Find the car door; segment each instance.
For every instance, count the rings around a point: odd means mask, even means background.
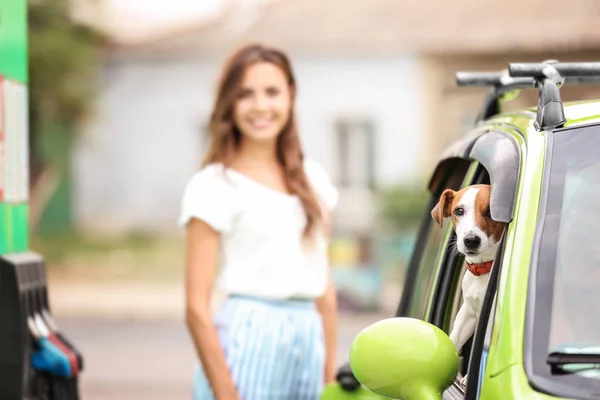
[[[475,139],[468,156],[471,161],[470,169],[471,173],[466,176],[464,185],[495,183],[492,186],[492,216],[496,221],[511,222],[520,169],[520,149],[514,137],[514,132],[491,130]],[[495,308],[495,297],[504,247],[503,237],[490,276],[490,280],[475,333],[463,347],[460,358],[459,375],[456,380],[444,393],[444,399],[478,399],[479,390],[484,374]],[[431,287],[431,291],[428,321],[439,327],[449,334],[454,320],[462,301],[461,282],[465,272],[464,257],[452,249],[456,234],[452,231],[439,253],[444,255],[440,259],[435,283]],[[466,387],[459,383],[460,377],[468,375],[468,382]]]
[[[486,128],[474,130],[462,139],[455,142],[444,151],[430,179],[428,187],[430,195],[417,235],[414,249],[408,266],[400,302],[395,316],[411,317],[429,321],[433,295],[435,285],[441,265],[444,261],[447,249],[452,233],[451,227],[446,226],[444,230],[436,229],[436,225],[431,216],[431,211],[437,203],[443,191],[448,188],[459,190],[462,186],[470,181],[475,168],[468,156],[478,138],[487,132]]]

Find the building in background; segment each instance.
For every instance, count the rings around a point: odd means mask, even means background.
[[[121,232],[129,230],[174,231],[183,189],[193,173],[197,171],[206,145],[204,133],[213,102],[215,85],[226,56],[241,44],[257,41],[278,45],[291,55],[298,82],[297,109],[299,128],[306,155],[318,161],[328,170],[340,192],[340,202],[335,216],[334,263],[351,275],[339,278],[352,286],[357,281],[353,271],[360,269],[365,275],[355,290],[368,291],[359,295],[368,302],[378,290],[382,278],[374,269],[376,202],[374,188],[414,182],[418,178],[423,135],[419,120],[419,85],[415,55],[397,49],[393,51],[376,38],[357,46],[356,34],[347,36],[334,46],[319,40],[322,32],[304,28],[327,23],[333,29],[348,31],[352,23],[363,14],[362,7],[345,7],[346,13],[333,19],[319,8],[337,1],[306,3],[285,0],[270,2],[239,2],[233,7],[224,7],[218,16],[190,24],[182,24],[142,41],[116,41],[106,53],[106,61],[95,116],[86,126],[74,154],[74,213],[78,226],[91,231]],[[282,23],[291,12],[295,23]],[[302,32],[298,41],[286,43],[287,38],[298,38],[300,28]]]
[[[557,15],[558,0],[513,2],[516,8],[502,2],[481,4],[474,0],[448,4],[440,0],[401,2],[393,0],[353,1],[321,0],[278,0],[228,1],[206,17],[135,36],[115,21],[119,14],[110,13],[110,0],[91,2],[98,8],[92,13],[113,21],[115,42],[106,52],[106,63],[95,118],[83,128],[84,134],[76,149],[74,169],[74,210],[78,225],[92,229],[173,229],[183,184],[198,167],[203,149],[202,133],[210,111],[216,79],[226,55],[241,44],[259,40],[282,47],[291,54],[299,83],[298,111],[302,138],[308,155],[325,165],[342,192],[337,228],[346,231],[370,230],[374,211],[372,187],[409,183],[423,177],[443,148],[471,123],[485,90],[455,88],[454,73],[458,70],[499,70],[511,60],[525,61],[552,58],[575,60],[590,59],[599,56],[600,28],[597,7],[589,1],[576,0]],[[581,98],[599,95],[596,87],[574,88],[564,88],[565,100],[574,92]],[[536,103],[533,91],[517,98],[514,106]]]
[[[481,3],[475,0],[402,2],[395,0],[262,0],[225,2],[206,16],[136,35],[117,23],[117,14],[111,13],[109,0],[93,2],[98,9],[87,13],[89,21],[111,21],[104,25],[115,39],[106,54],[95,116],[86,124],[73,154],[73,213],[78,227],[87,230],[118,233],[131,230],[174,231],[184,184],[199,167],[205,145],[205,132],[218,75],[226,56],[240,44],[259,41],[279,46],[291,55],[299,86],[297,105],[299,126],[306,155],[318,161],[329,171],[342,196],[335,218],[336,241],[331,252],[340,272],[339,282],[348,282],[348,290],[367,290],[364,299],[380,288],[382,276],[371,272],[377,261],[376,213],[377,203],[374,188],[417,183],[429,173],[442,149],[470,126],[486,90],[455,88],[454,73],[458,70],[500,70],[510,61],[537,61],[545,59],[578,60],[598,58],[600,41],[599,14],[592,1],[574,0],[566,7],[559,0]],[[579,99],[600,95],[596,87],[563,89],[565,100],[575,91]],[[534,91],[515,99],[514,106],[535,105]],[[357,271],[365,272],[360,285],[353,288]],[[345,277],[342,271],[354,271]]]
[[[273,2],[243,2],[231,9],[225,9],[218,18],[193,25],[180,26],[158,38],[130,45],[117,43],[108,51],[102,80],[104,88],[99,97],[95,118],[87,126],[75,155],[76,219],[80,225],[92,229],[114,230],[131,229],[174,229],[184,184],[198,168],[204,148],[203,130],[208,120],[214,96],[214,88],[225,57],[240,44],[255,40],[279,45],[277,38],[298,35],[298,27],[314,25],[321,14],[318,7],[305,7],[300,14],[292,9],[298,21],[295,25],[281,26],[281,13],[288,13],[297,2],[284,0]],[[350,35],[338,47],[318,46],[319,33],[304,29],[300,43],[280,44],[291,55],[298,82],[297,112],[302,140],[308,156],[320,162],[330,173],[342,193],[336,223],[340,231],[365,232],[371,230],[375,211],[373,192],[375,185],[386,186],[414,180],[419,171],[421,143],[419,107],[418,73],[414,55],[380,49],[377,39],[358,48]],[[349,20],[338,16],[331,24],[343,25]]]

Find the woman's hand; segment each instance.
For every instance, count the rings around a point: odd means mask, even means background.
[[[326,362],[324,377],[325,377],[325,382],[324,380],[325,385],[336,383],[336,371],[335,364]]]

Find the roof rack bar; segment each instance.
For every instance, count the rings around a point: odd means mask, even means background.
[[[457,85],[463,87],[477,87],[494,86],[498,88],[509,88],[512,90],[522,88],[535,88],[535,80],[532,76],[514,78],[498,72],[456,72],[456,79]],[[596,76],[570,76],[565,78],[565,82],[572,85],[600,84],[600,75]]]
[[[566,121],[559,88],[566,82],[571,85],[594,84],[600,84],[600,62],[562,63],[555,60],[549,60],[539,63],[509,63],[508,70],[497,72],[456,72],[456,81],[458,86],[488,86],[492,87],[475,122],[477,123],[499,113],[502,96],[511,91],[526,88],[536,88],[539,94],[536,119],[533,126],[539,131],[549,129],[554,129],[562,127]]]
[[[456,81],[458,86],[494,86],[498,87],[511,86],[533,87],[533,79],[529,78],[512,78],[503,72],[456,72]]]
[[[456,72],[456,81],[459,86],[495,86],[500,85],[503,74],[498,72]]]
[[[508,72],[510,77],[529,77],[540,78],[546,76],[545,72],[549,66],[553,67],[562,77],[593,77],[600,76],[600,62],[563,63],[557,62],[546,62],[542,63],[509,63]]]

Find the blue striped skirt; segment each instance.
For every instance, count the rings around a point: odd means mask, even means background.
[[[234,381],[242,400],[318,400],[323,389],[325,348],[321,317],[312,301],[297,300],[275,301],[239,296],[231,296],[226,299],[217,314],[215,321],[221,345]],[[194,383],[194,400],[210,400],[214,399],[210,386],[199,363],[196,371]]]

